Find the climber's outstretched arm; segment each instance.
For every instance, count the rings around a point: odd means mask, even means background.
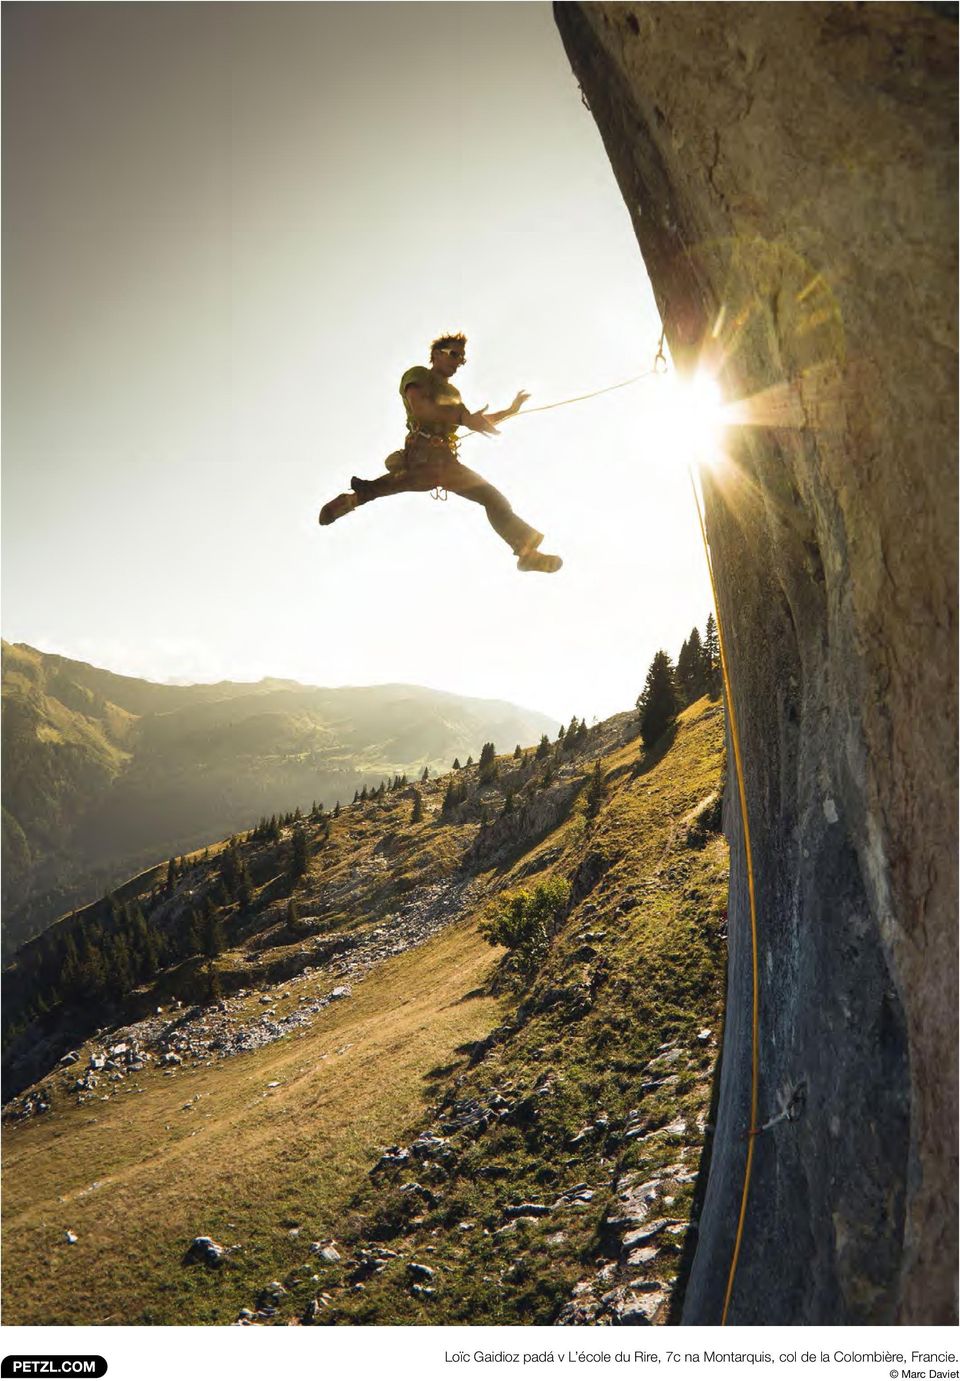
[[[530,395],[526,392],[520,390],[508,408],[501,411],[489,414],[488,420],[495,424],[517,414],[528,399]]]

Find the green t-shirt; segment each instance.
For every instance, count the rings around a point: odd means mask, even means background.
[[[455,434],[457,425],[439,421],[427,422],[418,420],[413,414],[406,393],[407,386],[414,383],[423,388],[430,400],[436,404],[462,406],[461,396],[451,381],[432,369],[424,366],[415,366],[405,371],[400,383],[400,392],[403,400],[407,418],[407,428],[409,432],[417,431],[429,435],[451,437]]]

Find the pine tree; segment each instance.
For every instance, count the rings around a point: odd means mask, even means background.
[[[707,673],[705,656],[698,629],[694,627],[681,649],[676,666],[676,679],[684,704],[689,704],[705,693],[707,686]]]
[[[535,756],[537,760],[542,760],[548,756],[550,749],[550,741],[548,735],[544,733],[536,750]]]
[[[606,796],[606,784],[601,759],[597,758],[587,791],[587,818],[593,818],[599,810]]]
[[[495,779],[497,775],[496,754],[495,746],[491,741],[483,745],[479,762],[479,779],[482,784]]]
[[[517,760],[522,759],[523,755],[522,749],[519,742],[515,747],[513,755],[514,759]]]
[[[231,901],[237,895],[241,874],[241,865],[235,839],[231,838],[225,850],[221,853],[219,861],[219,875],[226,898]]]
[[[425,766],[421,775],[421,782],[426,783],[429,778],[429,765]]]
[[[222,987],[219,972],[214,964],[207,964],[206,973],[206,1001],[209,1003],[218,1002],[222,996]]]
[[[252,897],[252,886],[247,861],[241,859],[237,889],[237,899],[241,907],[246,908],[250,904]]]
[[[333,814],[335,819],[339,817],[341,810],[341,806],[339,800],[337,800],[335,806]]]
[[[307,872],[310,854],[309,845],[306,835],[302,825],[297,825],[292,836],[291,859],[291,872],[294,878],[303,876]]]
[[[718,630],[711,610],[706,622],[703,646],[705,669],[708,685],[708,691],[711,696],[719,695],[720,685],[720,654]]]
[[[202,952],[209,958],[214,959],[224,950],[225,940],[222,922],[218,912],[211,909],[204,921],[202,929]]]
[[[364,784],[360,793],[359,800],[361,802],[366,802],[368,799],[368,793],[367,789],[366,784]]]
[[[198,913],[195,908],[191,908],[183,939],[185,957],[202,952],[203,944],[203,931]]]
[[[558,745],[559,743],[561,746],[565,737],[566,731],[563,725],[561,724],[558,731],[557,740]]]
[[[644,689],[637,702],[640,713],[641,735],[645,746],[650,749],[675,721],[679,707],[675,683],[675,673],[673,665],[667,653],[661,650],[656,653],[648,671]]]
[[[452,766],[452,770],[459,771],[461,767],[461,765],[458,757],[455,757]]]
[[[413,795],[413,805],[410,823],[415,824],[421,822],[424,815],[422,798],[418,790],[414,790]]]
[[[441,810],[441,814],[445,817],[450,815],[462,802],[465,798],[465,793],[461,787],[455,782],[451,782],[446,791]]]
[[[172,856],[168,861],[165,887],[168,895],[173,892],[176,882],[176,863]]]

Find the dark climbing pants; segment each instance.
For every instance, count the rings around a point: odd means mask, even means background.
[[[506,497],[478,474],[460,463],[454,452],[443,447],[420,443],[408,443],[404,451],[396,452],[387,458],[387,472],[373,480],[364,482],[359,498],[360,503],[400,492],[425,492],[440,488],[480,504],[484,507],[490,524],[498,534],[517,554],[538,544],[543,536],[514,513]]]

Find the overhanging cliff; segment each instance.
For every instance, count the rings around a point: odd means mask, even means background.
[[[956,929],[956,7],[943,4],[555,4],[557,24],[629,209],[675,360],[682,369],[702,360],[720,377],[726,399],[751,400],[744,425],[730,430],[729,462],[704,480],[707,522],[744,756],[758,890],[760,985],[760,1122],[770,1121],[794,1094],[799,1115],[758,1135],[743,1241],[728,1320],[732,1323],[946,1323],[955,1321],[957,1128]],[[719,1323],[738,1217],[750,1117],[750,939],[739,813],[732,797],[726,813],[732,848],[729,986],[719,1120],[685,1322]]]

